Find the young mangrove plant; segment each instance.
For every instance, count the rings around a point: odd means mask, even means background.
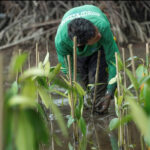
[[[132,71],[130,71],[127,67],[128,65],[123,62],[119,56],[115,58],[118,59],[118,65],[117,78],[113,79],[118,81],[117,86],[119,87],[117,91],[115,93],[115,99],[116,113],[118,118],[115,118],[111,121],[109,126],[111,130],[117,127],[119,127],[119,142],[118,144],[119,148],[127,149],[127,150],[131,148],[131,143],[126,142],[124,143],[125,139],[130,137],[127,136],[127,132],[124,132],[126,133],[123,132],[128,122],[132,120],[133,120],[140,132],[140,136],[141,150],[144,150],[150,147],[150,103],[149,98],[150,88],[149,61],[149,46],[147,42],[146,47],[146,61],[140,58],[139,59],[142,63],[137,66],[139,67],[135,68],[134,62],[137,57],[133,57],[132,50],[132,45],[129,45],[130,53],[130,57],[132,69]],[[124,70],[131,83],[128,87],[122,82],[125,79],[121,75],[122,70]],[[120,129],[122,125],[123,129]],[[123,133],[126,135],[124,136],[123,137]],[[127,62],[125,63],[129,62],[129,58]],[[120,95],[119,93],[120,90]]]
[[[18,73],[20,75],[15,82],[13,82],[10,88],[7,92],[5,96],[4,105],[4,145],[4,149],[9,150],[7,149],[22,150],[30,150],[28,149],[37,150],[40,148],[40,144],[49,144],[50,132],[48,126],[48,122],[45,114],[43,108],[38,102],[37,98],[37,92],[45,108],[50,109],[57,119],[56,120],[64,136],[68,133],[61,113],[57,106],[54,103],[52,99],[51,92],[53,92],[53,88],[56,83],[57,85],[57,77],[56,77],[60,70],[61,65],[59,64],[55,67],[51,68],[49,61],[49,54],[46,55],[44,62],[39,63],[37,67],[32,67],[24,71],[20,74],[23,66],[27,58],[27,53],[23,53],[19,55],[15,55],[12,59],[10,66],[10,73],[9,75],[12,81]]]

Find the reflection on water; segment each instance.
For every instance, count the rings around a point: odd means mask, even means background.
[[[117,143],[117,129],[112,132],[109,132],[108,128],[110,120],[117,116],[115,116],[115,113],[114,106],[114,102],[112,99],[111,104],[109,109],[109,113],[104,115],[100,115],[96,113],[92,116],[90,114],[91,110],[84,110],[84,114],[83,115],[86,121],[87,127],[87,140],[88,138],[87,150],[118,150]],[[69,150],[68,145],[70,142],[72,145],[73,141],[73,134],[71,126],[69,129],[69,136],[68,138],[64,138],[62,135],[60,130],[57,124],[53,115],[51,113],[49,117],[53,120],[54,136],[55,140],[54,147],[55,150]],[[131,139],[133,145],[130,146],[136,146],[134,149],[134,150],[140,150],[140,147],[139,134],[136,129],[134,125],[129,124],[129,133],[130,141]],[[66,116],[69,115],[70,115],[70,108],[68,105],[68,100],[66,99],[63,100],[63,104],[64,104],[62,107],[62,100],[60,99],[56,99],[55,102],[58,106],[60,106],[61,111],[63,114],[66,121],[67,121]],[[62,146],[58,146],[59,143]],[[133,150],[133,149],[132,147],[131,150]]]

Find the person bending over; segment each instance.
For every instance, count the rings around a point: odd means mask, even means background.
[[[70,55],[72,64],[73,64],[73,37],[76,36],[77,38],[77,72],[80,82],[84,89],[87,89],[87,84],[95,84],[95,76],[97,64],[97,56],[99,49],[101,52],[100,65],[98,78],[99,77],[98,83],[105,83],[98,85],[96,96],[95,109],[99,108],[98,111],[99,113],[103,113],[108,110],[111,98],[113,97],[116,87],[116,83],[112,84],[109,84],[109,81],[116,76],[115,57],[115,52],[119,53],[117,45],[113,37],[112,30],[111,32],[110,24],[105,14],[97,7],[93,5],[84,5],[77,7],[71,9],[65,13],[59,26],[55,38],[55,44],[58,60],[62,65],[62,70],[66,75],[67,71],[67,55]],[[91,93],[95,92],[91,89]]]

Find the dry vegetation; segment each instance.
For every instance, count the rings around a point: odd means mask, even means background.
[[[37,41],[40,43],[49,40],[53,41],[58,26],[64,13],[68,10],[73,7],[78,6],[85,4],[93,4],[101,8],[105,12],[109,19],[112,25],[112,30],[115,35],[120,43],[127,43],[131,38],[135,38],[141,40],[142,42],[146,41],[150,41],[150,38],[148,38],[150,35],[150,19],[150,1],[139,1],[135,2],[131,1],[116,1],[118,2],[110,1],[52,1],[0,1],[0,50],[14,46],[14,45],[31,43],[35,45]]]

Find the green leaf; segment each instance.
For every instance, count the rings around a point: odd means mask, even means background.
[[[18,150],[28,150],[30,149],[35,150],[35,142],[34,138],[35,139],[32,125],[30,123],[25,113],[21,111],[20,111],[18,118],[17,129],[15,135],[16,133],[16,146]]]
[[[67,131],[65,123],[61,113],[58,108],[53,102],[50,96],[50,94],[49,96],[47,90],[43,89],[42,87],[38,87],[39,94],[43,102],[48,109],[50,107],[55,116],[56,116],[58,124],[62,131],[64,135],[67,135]]]
[[[67,98],[69,97],[65,94],[57,90],[54,89],[49,91],[52,93],[56,93],[66,98]]]
[[[143,65],[139,65],[137,69],[136,70],[136,75],[138,82],[143,78],[143,75],[144,77],[146,73],[147,75],[147,70]]]
[[[75,88],[75,90],[79,95],[81,97],[85,95],[85,92],[83,88],[76,82],[74,82]]]
[[[117,81],[117,74],[115,77],[110,80],[108,84],[110,85],[116,83]]]
[[[144,107],[146,112],[150,115],[150,98],[149,100],[150,96],[150,81],[148,80],[144,85],[143,92],[144,104],[145,102]]]
[[[68,128],[70,128],[70,127],[73,123],[75,121],[74,117],[73,119],[71,115],[69,115],[67,125]]]
[[[24,80],[31,77],[42,77],[43,76],[44,78],[45,74],[44,70],[37,68],[33,67],[35,68],[31,68],[27,70],[24,72],[23,73],[20,77],[20,81]]]
[[[81,138],[79,145],[80,143],[80,149],[82,150],[86,150],[87,148],[87,137],[86,136],[82,136],[82,140]]]
[[[119,123],[119,118],[114,118],[110,121],[109,126],[109,130],[111,131],[118,127]]]
[[[85,137],[86,135],[86,124],[82,116],[79,121],[79,125],[82,133]]]
[[[13,84],[12,84],[10,89],[8,90],[7,91],[5,95],[5,101],[6,99],[5,103],[7,101],[12,97],[18,93],[18,89],[19,89],[17,82],[15,82],[17,81],[13,82]]]
[[[128,99],[131,109],[131,114],[133,118],[133,120],[139,129],[142,135],[144,135],[147,140],[149,143],[150,145],[150,117],[148,117],[140,105],[135,102],[132,98],[128,97]]]
[[[29,79],[30,80],[26,80],[26,82],[25,82],[21,91],[22,96],[26,96],[31,98],[32,99],[36,99],[37,95],[36,93],[37,91],[35,84],[33,80]]]
[[[8,104],[10,107],[19,105],[21,109],[22,107],[23,109],[26,108],[35,108],[37,105],[38,104],[34,101],[36,100],[34,100],[29,97],[20,95],[15,95],[17,96],[13,96],[9,101]]]
[[[46,117],[40,105],[38,103],[37,107],[37,111],[36,109],[30,109],[26,110],[26,113],[29,119],[29,122],[32,124],[34,132],[36,143],[36,145],[38,148],[40,143],[46,144],[49,144],[50,137],[50,133],[48,123],[46,119]]]
[[[118,105],[118,107],[120,107],[123,101],[123,96],[119,96],[121,97],[118,97],[117,101]]]
[[[136,78],[134,77],[130,70],[126,68],[125,70],[130,80],[133,85],[135,90],[137,91],[139,89],[139,85]]]
[[[50,63],[48,61],[45,65],[44,69],[45,71],[45,75],[48,76],[50,71]]]
[[[49,62],[49,52],[47,52],[46,56],[43,62],[43,66],[44,65],[48,64],[46,63]]]
[[[60,72],[61,64],[57,64],[57,65],[53,71],[49,73],[48,78],[50,83],[53,79],[54,79],[59,72]]]
[[[68,145],[69,149],[70,150],[74,150],[73,146],[70,144],[70,141]]]
[[[27,58],[28,54],[27,53],[23,53],[20,55],[15,55],[12,59],[10,65],[10,74],[13,75],[16,73],[20,72],[22,67],[23,67],[23,65],[25,62]]]

